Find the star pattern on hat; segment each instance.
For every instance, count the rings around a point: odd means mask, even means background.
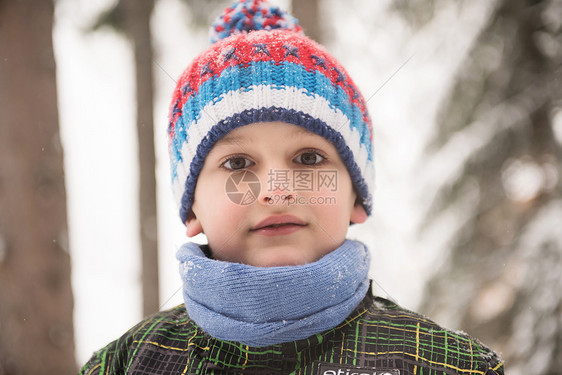
[[[298,47],[293,46],[289,45],[283,45],[282,47],[286,50],[284,56],[285,57],[289,56],[293,56],[297,58],[299,58]]]
[[[352,91],[353,92],[352,99],[354,100],[359,98],[359,94],[356,88],[352,85],[347,85]]]
[[[181,113],[181,109],[179,105],[180,99],[178,98],[174,103],[172,108],[172,116],[173,118],[176,114]]]
[[[270,54],[268,50],[267,45],[266,43],[254,43],[253,45],[255,49],[254,52],[254,54],[263,53],[269,56],[270,56]]]
[[[311,53],[311,58],[315,60],[315,66],[320,66],[324,68],[324,69],[328,69],[326,65],[326,59],[319,56],[312,54]]]
[[[207,62],[201,67],[200,76],[201,77],[202,77],[207,74],[213,74],[213,71],[210,66],[211,62]]]
[[[187,94],[192,92],[193,90],[190,85],[188,81],[184,86],[181,87],[182,95],[185,96]]]
[[[223,62],[225,63],[230,60],[233,59],[239,61],[239,59],[235,52],[236,52],[236,47],[231,47],[224,52],[224,57]]]
[[[336,73],[337,74],[336,83],[343,82],[347,81],[346,80],[346,77],[344,73],[340,71],[337,67],[333,67],[333,69]]]

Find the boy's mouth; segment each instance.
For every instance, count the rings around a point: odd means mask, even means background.
[[[269,235],[277,235],[288,234],[293,232],[301,228],[306,226],[306,223],[294,216],[290,215],[281,215],[279,216],[272,216],[265,219],[260,222],[250,229],[251,232],[256,232],[260,234]]]

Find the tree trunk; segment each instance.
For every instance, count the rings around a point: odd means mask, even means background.
[[[124,6],[127,32],[133,42],[135,59],[136,77],[137,123],[140,182],[139,189],[140,221],[140,229],[142,260],[143,313],[145,316],[159,311],[159,295],[157,221],[154,132],[153,123],[153,79],[152,64],[153,56],[150,31],[150,18],[153,7],[153,0],[124,0]]]
[[[322,33],[320,21],[320,13],[319,4],[320,0],[291,0],[291,4],[292,14],[299,20],[299,24],[303,27],[306,35],[317,42],[322,43]]]
[[[52,30],[54,11],[52,1],[0,1],[0,375],[21,374],[75,374],[77,370],[74,356],[73,301],[70,279],[70,263],[67,234],[66,199],[63,168],[63,155],[59,136],[55,65],[52,44]]]

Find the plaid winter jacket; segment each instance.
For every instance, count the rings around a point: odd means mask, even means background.
[[[221,341],[206,334],[189,318],[183,305],[156,314],[144,320],[121,337],[96,353],[81,370],[81,375],[102,374],[120,375],[125,374],[278,374],[359,375],[389,375],[504,374],[503,364],[497,355],[478,341],[462,333],[447,330],[419,315],[406,310],[387,300],[372,296],[370,292],[349,317],[337,327],[303,340],[264,347],[251,347],[235,342]]]

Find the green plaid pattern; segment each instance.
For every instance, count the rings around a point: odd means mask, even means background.
[[[362,373],[379,374],[381,370],[397,370],[403,375],[487,374],[504,374],[503,364],[496,354],[477,341],[464,334],[444,329],[419,315],[406,310],[387,300],[368,294],[356,310],[343,322],[333,329],[303,340],[265,347],[250,347],[237,343],[218,340],[206,334],[190,320],[183,305],[147,318],[118,339],[96,353],[82,369],[80,375],[109,374],[113,375],[126,374],[144,375],[156,374],[331,374],[337,371],[320,372],[322,367],[332,363],[342,368],[342,374],[351,369],[361,369]]]

